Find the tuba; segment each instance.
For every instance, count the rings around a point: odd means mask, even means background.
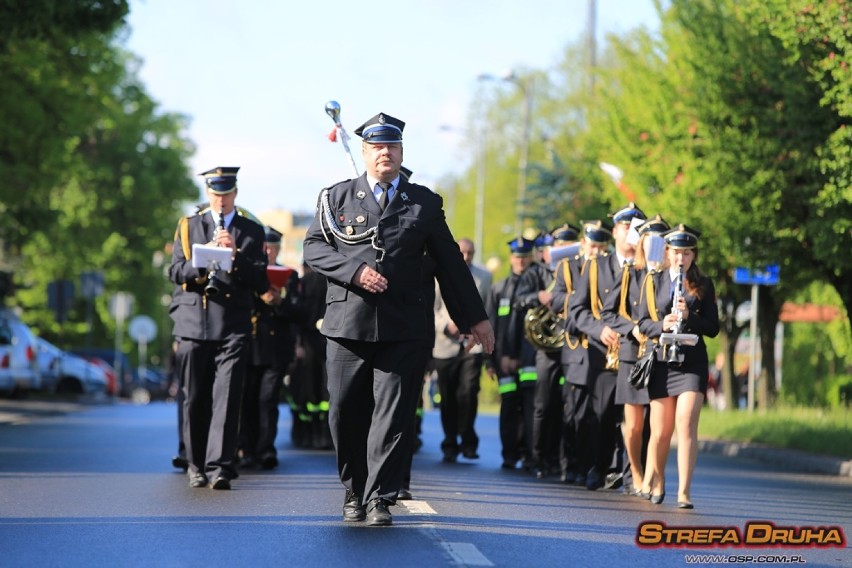
[[[530,343],[537,349],[549,352],[560,351],[565,344],[565,334],[563,318],[556,314],[548,307],[544,305],[529,309],[524,317],[524,332]]]

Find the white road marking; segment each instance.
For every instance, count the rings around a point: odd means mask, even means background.
[[[472,543],[459,543],[445,542],[441,544],[455,561],[459,564],[465,566],[494,566]]]
[[[412,514],[428,514],[433,515],[438,513],[428,505],[426,501],[412,500],[401,500],[397,501],[397,505],[401,505],[405,507],[408,512]]]

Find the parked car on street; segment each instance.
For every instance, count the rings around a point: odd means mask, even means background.
[[[146,404],[152,400],[166,400],[169,396],[169,378],[166,373],[156,367],[147,367],[143,369],[132,367],[126,354],[107,348],[74,348],[71,352],[100,364],[112,367],[116,362],[121,369],[119,374],[113,367],[113,372],[120,377],[117,396],[130,399],[139,404]]]
[[[41,388],[41,382],[36,359],[36,337],[27,325],[22,322],[13,312],[7,309],[0,309],[0,392],[7,394],[15,394]]]
[[[43,390],[48,393],[102,396],[107,394],[108,386],[108,379],[107,372],[99,366],[83,358],[64,351],[51,343],[41,338],[37,338],[37,358],[39,370],[42,378]]]

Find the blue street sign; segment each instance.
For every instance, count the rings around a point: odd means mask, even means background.
[[[767,266],[763,269],[751,269],[744,267],[736,267],[734,271],[733,280],[735,284],[760,285],[768,286],[777,285],[779,281],[780,270],[780,266],[776,264]]]

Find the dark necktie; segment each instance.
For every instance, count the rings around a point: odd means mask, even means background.
[[[382,190],[379,196],[378,204],[381,210],[384,211],[387,205],[388,199],[388,194],[392,184],[388,182],[379,182],[378,185]]]

